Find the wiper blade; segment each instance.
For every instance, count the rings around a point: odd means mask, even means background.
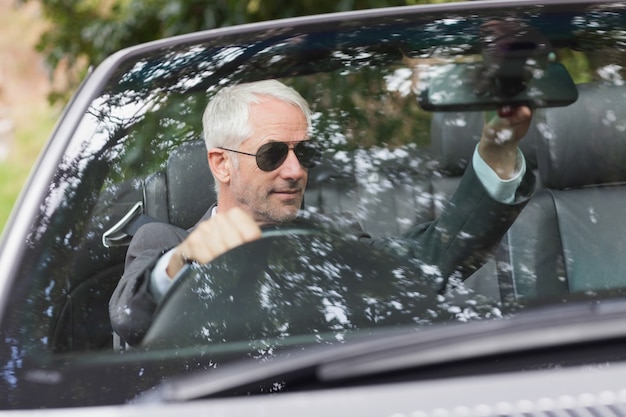
[[[204,398],[258,393],[261,386],[270,387],[276,382],[291,387],[299,385],[329,384],[387,374],[397,371],[414,370],[466,360],[506,354],[527,352],[533,350],[620,338],[626,336],[626,307],[623,302],[607,302],[599,303],[585,303],[563,306],[525,313],[508,319],[484,321],[466,324],[452,324],[410,331],[394,332],[380,332],[367,338],[338,345],[316,346],[301,352],[290,351],[287,355],[259,362],[251,359],[203,372],[170,379],[152,391],[139,397],[136,402],[183,402]]]

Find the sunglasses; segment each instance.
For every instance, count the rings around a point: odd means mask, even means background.
[[[249,153],[222,147],[217,147],[220,149],[244,155],[255,157],[258,168],[263,171],[270,172],[280,167],[287,158],[290,148],[289,144],[284,142],[270,142],[261,146],[258,150],[256,154]],[[319,160],[320,153],[318,149],[314,144],[307,140],[299,142],[293,147],[294,152],[300,164],[306,168],[312,168],[316,166]]]

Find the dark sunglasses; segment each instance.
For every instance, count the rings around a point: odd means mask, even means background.
[[[219,147],[220,149],[244,155],[255,157],[257,166],[262,170],[268,172],[272,171],[280,167],[286,159],[290,148],[289,144],[284,142],[270,142],[261,146],[258,150],[256,154],[253,154],[227,148]],[[307,140],[299,142],[292,148],[301,165],[306,168],[312,168],[318,164],[320,153],[318,149],[314,144]]]

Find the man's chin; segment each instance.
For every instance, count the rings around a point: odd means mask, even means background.
[[[293,207],[292,209],[288,210],[283,210],[278,217],[280,223],[281,222],[287,222],[295,220],[297,216],[299,208]]]
[[[257,222],[263,224],[278,224],[292,221],[296,219],[300,208],[300,204],[296,205],[282,206],[277,208],[271,209],[264,213],[259,213],[261,218],[257,219]]]

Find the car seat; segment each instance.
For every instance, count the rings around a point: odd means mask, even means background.
[[[537,143],[538,170],[544,187],[527,206],[520,217],[524,226],[514,225],[513,230],[519,238],[514,244],[524,250],[517,250],[523,259],[515,266],[514,292],[516,298],[530,298],[559,297],[574,293],[611,290],[626,287],[626,224],[621,220],[626,204],[626,87],[602,82],[579,85],[579,100],[568,107],[545,109],[544,133]]]

